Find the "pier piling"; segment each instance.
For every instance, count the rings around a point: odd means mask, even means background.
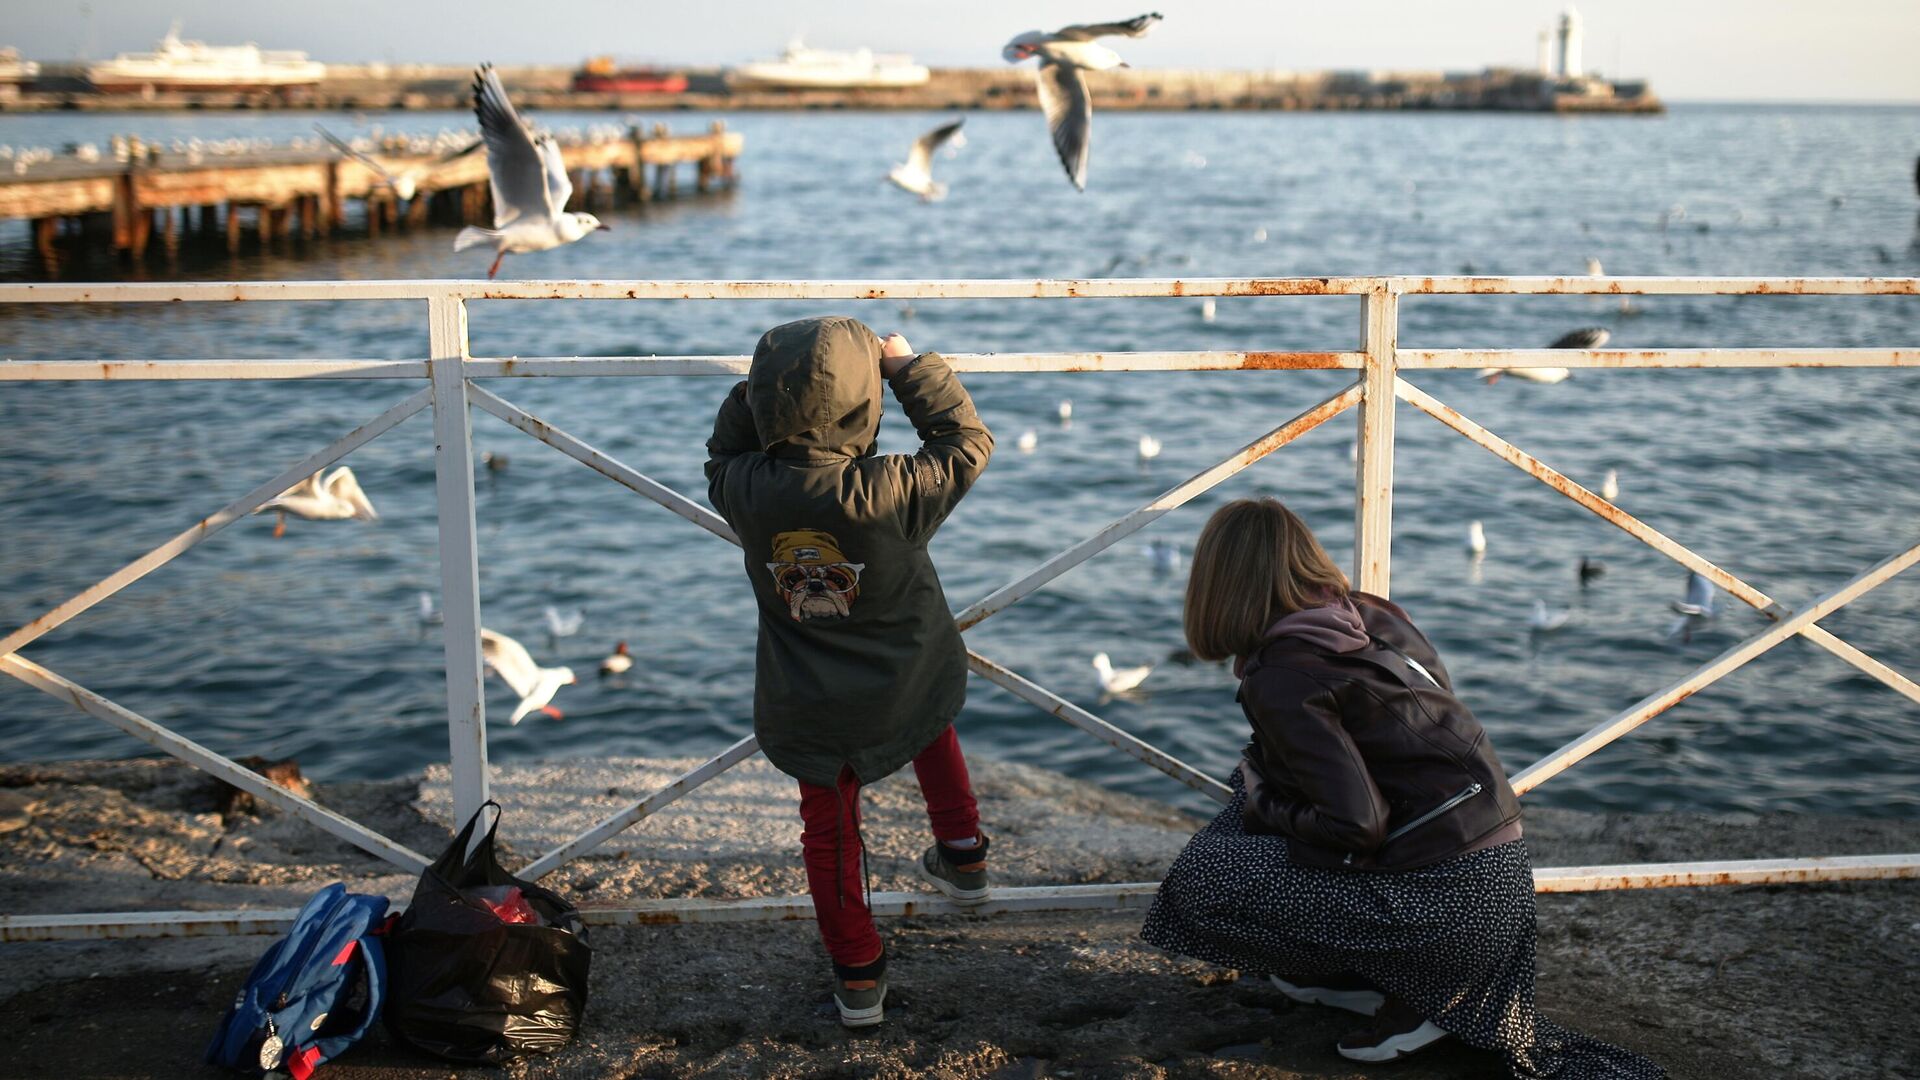
[[[0,178],[0,220],[26,221],[39,259],[50,272],[68,246],[103,242],[112,252],[129,259],[144,259],[157,229],[165,258],[176,258],[182,248],[223,235],[228,252],[239,252],[245,212],[265,248],[277,238],[309,241],[339,233],[345,226],[348,201],[360,201],[368,236],[438,225],[492,224],[491,192],[483,154],[435,164],[431,182],[403,207],[375,171],[357,161],[278,149],[214,159],[185,154],[143,152],[122,163],[61,160]],[[730,187],[743,139],[716,121],[705,134],[674,136],[664,123],[630,127],[623,137],[563,144],[560,150],[575,188],[571,207],[599,212],[678,194],[677,168],[690,163],[697,174],[692,192],[703,193]],[[394,171],[432,161],[427,156],[385,151],[379,155]]]

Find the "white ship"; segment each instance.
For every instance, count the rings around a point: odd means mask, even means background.
[[[102,92],[231,91],[303,87],[318,84],[325,75],[325,64],[310,60],[304,51],[263,50],[253,43],[237,46],[215,46],[179,38],[180,25],[176,22],[152,52],[126,53],[88,67],[88,79]]]
[[[0,48],[0,84],[17,84],[30,81],[38,76],[40,68],[39,63],[22,59],[17,49],[12,47]]]
[[[931,75],[927,67],[913,63],[910,56],[902,54],[878,54],[866,48],[849,51],[813,49],[796,40],[789,45],[779,60],[751,62],[732,69],[727,75],[728,86],[746,88],[830,89],[879,89],[918,86],[927,83]]]

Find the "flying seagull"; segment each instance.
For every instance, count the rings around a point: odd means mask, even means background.
[[[1667,637],[1683,636],[1689,642],[1696,623],[1715,617],[1718,613],[1714,587],[1705,576],[1697,572],[1689,572],[1684,599],[1670,603],[1671,609],[1679,616],[1668,628]]]
[[[456,237],[454,251],[490,243],[497,253],[487,275],[494,278],[505,254],[542,251],[576,241],[593,231],[608,229],[592,213],[565,211],[573,189],[558,145],[550,134],[536,132],[516,113],[492,65],[484,63],[476,72],[472,97],[486,147],[495,219],[494,228],[464,227]]]
[[[1112,36],[1142,37],[1162,16],[1152,12],[1124,22],[1068,26],[1051,34],[1033,30],[1016,36],[1003,49],[1003,58],[1011,64],[1037,57],[1040,63],[1036,73],[1039,100],[1051,132],[1053,142],[1068,177],[1077,189],[1084,191],[1089,154],[1092,107],[1083,71],[1099,71],[1127,65],[1116,52],[1096,42],[1098,38]]]
[[[556,638],[571,636],[578,632],[584,621],[584,612],[578,609],[573,609],[564,613],[554,605],[547,605],[542,614],[550,637]]]
[[[480,633],[482,657],[487,667],[500,677],[521,700],[509,718],[509,724],[516,725],[527,715],[535,710],[543,712],[557,720],[562,718],[562,712],[549,704],[559,687],[577,682],[574,672],[568,667],[544,668],[538,666],[524,647],[510,637],[482,628]]]
[[[1497,381],[1502,375],[1511,375],[1517,378],[1547,384],[1556,384],[1572,377],[1570,369],[1559,367],[1484,368],[1479,374],[1490,384]],[[1586,327],[1566,333],[1549,344],[1548,349],[1595,349],[1605,344],[1611,337],[1610,331],[1603,327]]]
[[[324,470],[317,472],[299,484],[261,506],[255,513],[275,511],[277,520],[273,535],[277,538],[286,534],[285,515],[289,513],[308,520],[377,520],[378,516],[349,466],[342,466],[323,476]]]
[[[441,165],[471,153],[481,145],[481,141],[477,139],[460,149],[452,151],[427,164],[408,167],[395,174],[375,158],[358,150],[317,123],[313,127],[325,140],[346,156],[360,163],[379,177],[380,181],[391,189],[396,199],[410,202],[418,192],[420,183],[426,179]]]
[[[942,145],[957,136],[965,120],[956,120],[925,133],[914,142],[905,163],[895,166],[888,175],[889,180],[903,189],[917,195],[926,203],[943,199],[948,189],[945,184],[934,181],[931,175],[931,157]]]

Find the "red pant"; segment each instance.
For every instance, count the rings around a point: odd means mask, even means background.
[[[857,832],[860,784],[849,769],[842,769],[836,789],[801,782],[802,845],[809,886],[823,943],[835,962],[845,966],[861,966],[873,962],[881,952],[881,942],[865,900],[862,849]],[[950,843],[971,840],[978,834],[978,814],[965,761],[951,725],[912,761],[926,804],[934,838]]]

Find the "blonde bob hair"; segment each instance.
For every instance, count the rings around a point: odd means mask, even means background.
[[[1281,617],[1347,595],[1349,582],[1304,522],[1276,498],[1264,497],[1232,501],[1213,513],[1196,541],[1185,598],[1184,631],[1189,647],[1197,658],[1212,661],[1249,655],[1259,647],[1268,628]]]

